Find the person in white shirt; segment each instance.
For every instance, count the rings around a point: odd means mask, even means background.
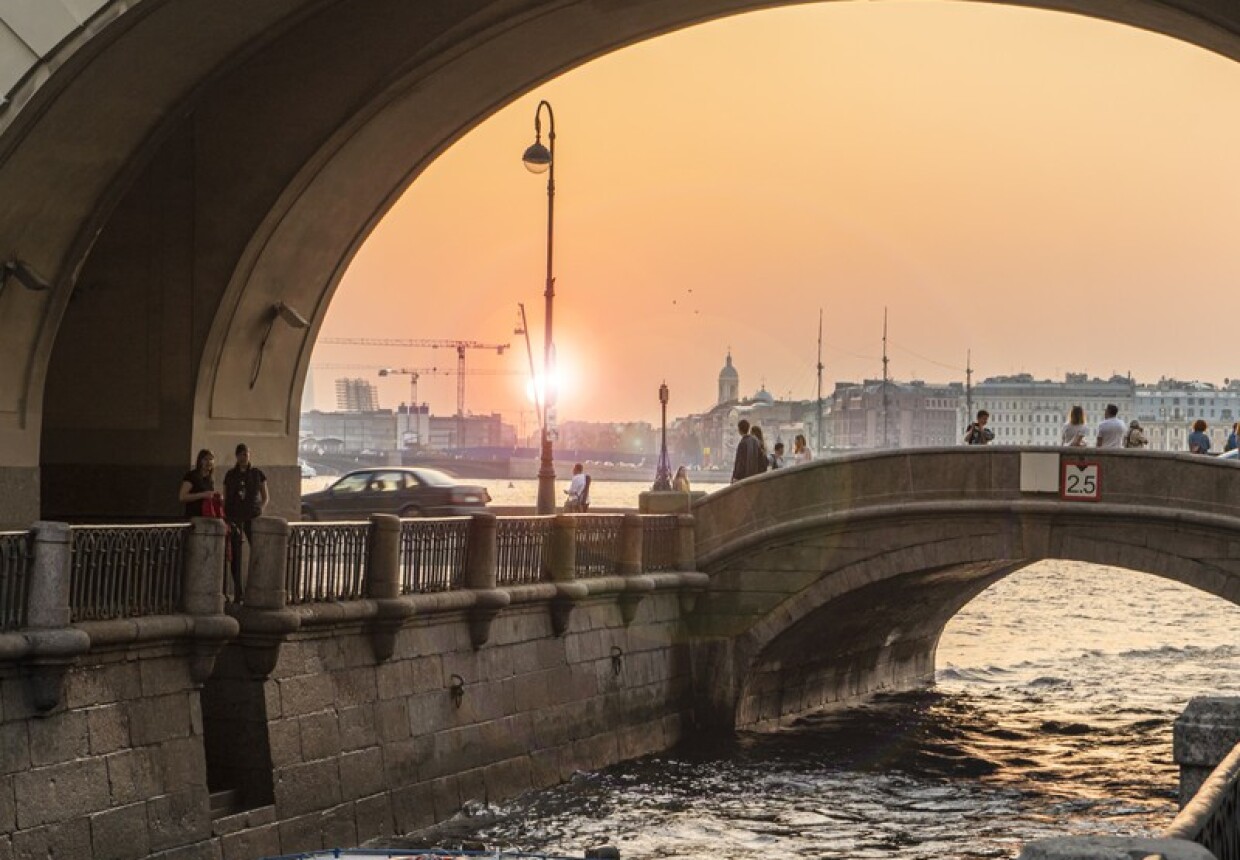
[[[1062,433],[1062,444],[1071,447],[1081,447],[1086,445],[1086,438],[1088,434],[1088,429],[1085,420],[1083,408],[1079,405],[1075,405],[1071,409],[1068,422],[1064,425]]]
[[[1118,407],[1114,404],[1107,404],[1105,411],[1105,419],[1098,425],[1095,445],[1099,448],[1119,448],[1124,447],[1124,439],[1126,428],[1123,421],[1118,418]]]
[[[588,495],[589,477],[584,473],[584,464],[578,463],[573,466],[572,475],[569,488],[564,491],[568,496],[565,506],[565,511],[582,513],[588,510]]]

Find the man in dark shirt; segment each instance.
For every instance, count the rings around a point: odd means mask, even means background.
[[[732,481],[735,482],[756,474],[760,474],[766,470],[767,462],[761,444],[757,438],[750,434],[750,423],[742,418],[738,423],[738,431],[742,435],[737,447],[732,477]]]
[[[248,448],[243,442],[235,448],[236,465],[227,472],[224,479],[225,499],[225,517],[228,522],[231,553],[230,565],[234,591],[233,598],[236,603],[241,603],[244,594],[241,574],[242,534],[252,543],[252,521],[261,515],[269,499],[266,477],[262,471],[250,463]]]

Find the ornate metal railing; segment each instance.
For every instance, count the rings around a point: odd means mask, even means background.
[[[71,530],[70,608],[72,621],[100,620],[177,613],[181,607],[184,547],[190,524],[172,525],[73,526]]]
[[[399,550],[400,585],[402,594],[444,591],[463,587],[464,571],[470,528],[470,517],[455,517],[440,519],[402,519]]]
[[[1163,836],[1195,842],[1209,850],[1219,860],[1240,860],[1240,745],[1237,745],[1209,776],[1188,804],[1183,808]]]
[[[25,627],[28,590],[33,558],[30,531],[0,532],[0,631]]]
[[[531,518],[497,517],[496,559],[496,576],[498,585],[512,585],[544,581],[543,563],[554,521],[552,516]]]
[[[584,578],[615,574],[620,550],[620,538],[623,515],[593,514],[575,515],[575,578]]]
[[[678,519],[676,515],[644,515],[642,519],[643,529],[642,560],[643,572],[674,571],[677,565]]]
[[[290,525],[285,574],[286,578],[287,602],[293,604],[355,600],[365,596],[364,578],[369,544],[369,523],[295,523]]]

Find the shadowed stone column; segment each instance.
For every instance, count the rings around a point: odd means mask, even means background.
[[[471,643],[474,648],[480,648],[488,641],[493,620],[503,608],[509,605],[511,598],[507,591],[497,589],[497,517],[493,514],[485,512],[472,515],[471,519],[464,577],[464,586],[473,591],[474,603],[469,612],[469,624]]]
[[[575,581],[576,565],[576,521],[572,515],[561,514],[555,516],[544,556],[544,577],[556,584],[556,595],[550,602],[552,629],[555,636],[563,636],[569,629],[572,612],[577,602],[589,595],[588,589],[584,584]]]
[[[369,542],[365,583],[365,595],[376,603],[376,617],[370,626],[372,648],[377,660],[382,661],[389,659],[394,654],[397,636],[405,620],[413,614],[413,604],[401,599],[400,562],[401,522],[398,516],[386,514],[372,514],[370,518]]]
[[[633,576],[643,572],[643,522],[639,514],[629,513],[623,516],[620,533],[619,546],[619,556],[617,560],[617,573],[622,576]]]
[[[678,571],[696,571],[696,543],[695,520],[692,515],[684,514],[677,517],[678,533],[676,564]]]
[[[259,517],[252,522],[252,542],[248,575],[245,585],[245,604],[256,609],[283,609],[287,602],[287,590],[285,581],[289,526],[286,520],[276,517]]]
[[[191,519],[192,528],[186,540],[183,594],[184,610],[191,615],[220,615],[224,609],[223,579],[225,567],[227,526],[222,519],[195,517]]]
[[[72,534],[66,523],[39,521],[31,528],[34,533],[30,589],[27,596],[27,628],[25,635],[31,646],[28,658],[31,700],[37,710],[47,712],[61,701],[64,674],[77,657],[89,649],[90,641],[86,633],[71,627],[70,586]]]

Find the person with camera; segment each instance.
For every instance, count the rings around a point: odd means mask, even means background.
[[[983,409],[978,411],[975,422],[969,425],[964,436],[964,442],[968,445],[985,445],[994,439],[994,431],[986,426],[990,416],[988,411]]]
[[[225,517],[229,525],[229,537],[231,552],[230,566],[234,592],[233,601],[240,604],[244,595],[241,568],[243,538],[252,543],[252,521],[261,515],[269,499],[267,480],[263,472],[251,463],[246,443],[239,443],[235,450],[236,465],[227,472],[224,479],[225,497]]]

